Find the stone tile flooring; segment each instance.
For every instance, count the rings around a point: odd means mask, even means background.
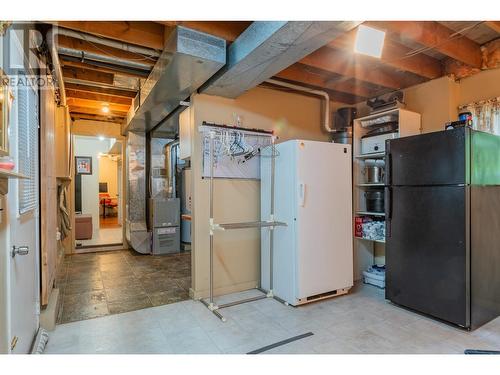
[[[74,354],[115,353],[130,354],[153,353],[187,354],[202,353],[246,353],[297,335],[312,332],[312,336],[269,350],[263,354],[401,354],[462,354],[466,348],[500,350],[500,317],[472,332],[467,332],[396,306],[384,300],[384,291],[368,285],[356,285],[352,292],[347,295],[302,306],[296,308],[283,305],[272,299],[265,299],[231,307],[221,310],[228,322],[223,323],[198,301],[192,300],[94,319],[59,325],[51,333],[45,352],[49,354],[70,353]],[[260,294],[253,290],[217,298],[216,303],[224,303]]]
[[[188,299],[191,282],[191,253],[185,253],[160,256],[142,255],[129,250],[122,251],[98,252],[67,256],[57,276],[57,284],[60,290],[62,301],[58,322],[63,323],[77,321],[167,304]]]

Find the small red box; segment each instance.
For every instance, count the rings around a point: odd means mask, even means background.
[[[355,223],[354,232],[356,237],[362,237],[363,235],[363,226],[362,226],[364,217],[355,217]]]

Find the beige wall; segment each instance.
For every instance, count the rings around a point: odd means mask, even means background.
[[[118,178],[117,171],[117,160],[113,160],[113,158],[107,157],[102,155],[99,159],[99,182],[108,182],[108,194],[112,197],[116,197],[118,193],[117,176]]]
[[[500,96],[500,68],[497,69],[487,70],[460,81],[460,93],[458,101],[458,105],[462,105],[477,101],[488,99]]]
[[[193,138],[191,163],[193,172],[192,189],[193,193],[192,260],[192,282],[194,297],[207,297],[209,284],[209,201],[208,180],[202,180],[201,139],[198,128],[204,121],[222,124],[234,124],[235,113],[241,117],[243,127],[275,130],[280,141],[299,138],[315,140],[328,140],[328,136],[321,131],[321,103],[319,99],[257,87],[235,100],[205,95],[194,95],[192,101],[191,122]],[[215,234],[214,276],[215,294],[222,294],[254,287],[258,285],[260,277],[260,231],[252,230],[229,231]],[[260,185],[259,181],[218,179],[215,183],[215,195],[214,215],[216,223],[258,220],[260,216]]]

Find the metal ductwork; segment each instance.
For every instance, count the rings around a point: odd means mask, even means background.
[[[138,94],[138,100],[136,99],[127,116],[127,125],[124,131],[133,131],[148,132],[161,122],[180,105],[180,102],[185,100],[220,69],[226,62],[226,43],[224,39],[216,37],[180,26],[177,26],[166,43],[163,51],[145,83]]]
[[[176,189],[176,173],[177,155],[177,151],[179,144],[179,140],[176,140],[169,143],[164,147],[165,157],[165,161],[167,185],[166,189],[168,198],[177,198]]]
[[[204,85],[200,91],[207,94],[221,96],[229,98],[235,98],[269,78],[318,49],[342,34],[356,27],[361,22],[349,21],[327,21],[322,22],[304,21],[295,21],[291,22],[281,21],[272,22],[266,21],[255,21],[228,47],[227,64],[208,82]]]

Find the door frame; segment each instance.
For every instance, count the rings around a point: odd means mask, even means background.
[[[102,136],[108,138],[115,138],[116,140],[121,142],[121,152],[122,174],[121,178],[122,188],[121,194],[119,198],[119,207],[122,217],[122,249],[128,249],[129,247],[126,238],[125,230],[126,206],[125,208],[127,191],[124,187],[126,182],[126,173],[124,173],[127,164],[126,153],[126,147],[127,137],[120,134],[114,134],[110,131],[98,134],[96,129],[95,131],[86,129],[76,130],[72,123],[70,137],[71,146],[70,160],[74,160],[75,154],[75,137],[78,136],[97,137]],[[70,220],[73,229],[75,226],[75,186],[74,169],[73,167],[69,190],[70,195],[69,199],[71,203]],[[72,238],[71,245],[66,251],[66,255],[76,254],[88,252],[94,252],[100,248],[90,248],[76,249],[76,240],[74,234],[76,232],[72,229]],[[119,250],[116,245],[112,250]],[[107,249],[107,244],[101,247]]]

